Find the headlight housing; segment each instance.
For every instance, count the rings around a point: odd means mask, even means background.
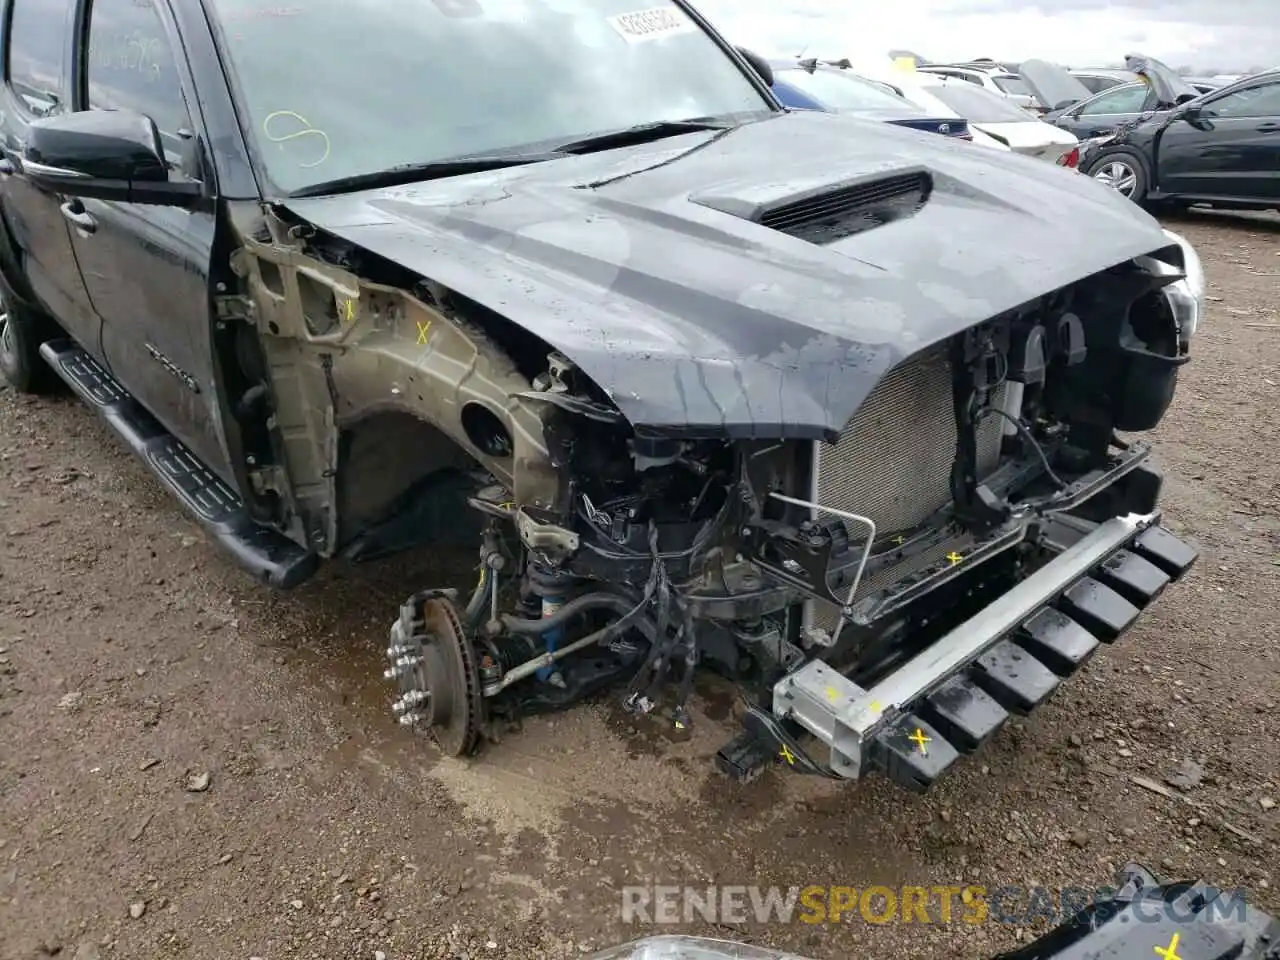
[[[1186,343],[1195,334],[1206,308],[1207,285],[1202,263],[1193,246],[1184,237],[1166,229],[1163,234],[1180,248],[1182,261],[1179,265],[1185,277],[1165,287],[1164,291],[1178,326],[1181,342]]]

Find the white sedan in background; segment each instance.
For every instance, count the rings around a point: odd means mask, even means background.
[[[925,89],[920,83],[925,75],[913,70],[902,70],[888,61],[881,62],[868,58],[851,65],[852,72],[861,79],[880,84],[933,116],[966,119],[963,115]],[[1007,144],[992,137],[975,125],[970,124],[970,131],[974,144],[1007,152],[1011,149]],[[832,65],[841,65],[840,61],[823,61]]]
[[[971,130],[982,133],[1002,143],[1014,152],[1048,161],[1069,168],[1076,168],[1079,161],[1079,141],[1073,134],[1042,121],[1034,115],[1010,102],[1007,98],[965,81],[924,73],[916,73],[913,85],[969,121]],[[912,99],[912,92],[903,90],[908,99]]]

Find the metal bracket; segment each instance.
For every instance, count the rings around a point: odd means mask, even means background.
[[[859,777],[871,739],[884,728],[884,723],[961,671],[1044,606],[1158,521],[1159,513],[1118,516],[1103,523],[1024,580],[865,691],[824,662],[814,659],[774,684],[772,711],[779,720],[793,719],[831,747],[831,769],[848,778]]]
[[[255,323],[257,314],[255,304],[248,297],[236,295],[224,295],[214,297],[215,312],[218,319],[224,320],[244,319],[251,323]]]
[[[580,543],[578,534],[553,524],[542,523],[531,516],[521,508],[516,512],[516,523],[521,539],[529,549],[558,557],[567,557],[578,550]]]
[[[780,722],[768,713],[754,706],[748,706],[743,717],[743,726],[758,738],[772,743],[776,748],[776,756],[787,764],[793,770],[798,773],[832,779],[845,779],[811,758],[794,737],[789,734]]]
[[[822,546],[812,550],[786,549],[797,546],[789,542],[774,540],[771,544],[790,554],[783,559],[785,570],[766,561],[758,554],[751,559],[767,574],[816,598],[833,604],[840,608],[841,616],[831,641],[835,644],[845,623],[851,621],[853,603],[876,539],[876,525],[871,518],[771,491],[770,497],[784,503],[809,509],[815,513],[825,513],[864,527],[866,534],[854,577],[844,601],[835,596],[828,584],[832,546],[829,540]]]

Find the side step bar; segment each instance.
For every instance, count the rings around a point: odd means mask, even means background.
[[[1134,514],[1109,520],[1080,535],[1054,559],[872,687],[865,690],[820,660],[811,661],[774,685],[771,728],[779,731],[785,723],[809,732],[829,748],[829,755],[802,758],[807,764],[836,779],[854,779],[876,769],[913,791],[923,791],[962,754],[976,750],[1012,715],[1025,715],[1045,701],[1062,680],[1080,668],[1102,644],[1112,644],[1171,581],[1178,579],[1197,560],[1197,550],[1157,526],[1159,514]],[[737,764],[720,763],[732,775],[749,754],[746,742],[736,745]],[[787,756],[795,754],[797,743],[788,737]]]
[[[215,540],[230,552],[236,561],[258,579],[277,588],[292,588],[314,574],[319,559],[280,534],[253,522],[239,496],[159,423],[96,360],[69,339],[44,343],[40,350],[42,357],[79,397],[96,410],[174,496]]]

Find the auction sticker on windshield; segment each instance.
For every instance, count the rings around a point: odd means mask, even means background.
[[[621,14],[607,18],[611,25],[628,42],[640,42],[680,33],[696,32],[697,26],[679,8],[667,6]]]

